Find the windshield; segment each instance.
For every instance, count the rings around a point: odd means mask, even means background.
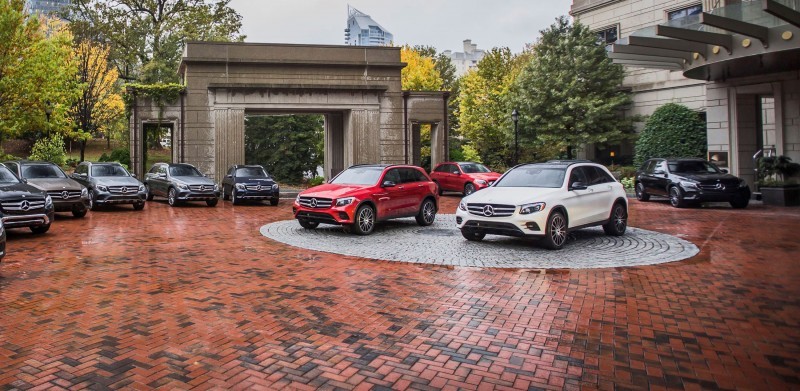
[[[180,177],[199,177],[203,176],[197,169],[192,166],[186,165],[176,165],[169,167],[169,172],[171,176]]]
[[[130,176],[126,170],[122,166],[112,165],[92,165],[92,176],[97,177],[105,177],[126,176]]]
[[[242,167],[236,169],[236,177],[268,177],[268,176],[264,169],[260,167]]]
[[[373,167],[358,167],[350,168],[344,171],[331,181],[331,183],[338,184],[367,185],[373,185],[377,183],[383,171],[383,167]]]
[[[32,165],[22,165],[22,177],[29,179],[59,178],[66,178],[65,174],[57,167],[53,165],[43,164],[36,164]]]
[[[719,169],[716,166],[705,161],[679,161],[677,162],[669,162],[668,164],[670,172],[674,173],[695,174],[703,174],[720,173]]]
[[[488,173],[492,171],[482,164],[474,163],[461,163],[460,166],[463,172],[467,174],[478,173]]]
[[[505,174],[499,181],[495,183],[494,187],[531,187],[554,188],[558,188],[563,185],[566,169],[561,167],[522,166],[514,169]]]
[[[17,178],[7,167],[0,165],[0,183],[19,183],[19,180]]]

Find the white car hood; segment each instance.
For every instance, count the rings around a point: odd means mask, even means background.
[[[490,187],[485,189],[478,191],[463,199],[464,202],[469,203],[506,204],[507,205],[521,205],[529,203],[546,201],[550,196],[563,190],[559,188],[544,188],[522,187]]]

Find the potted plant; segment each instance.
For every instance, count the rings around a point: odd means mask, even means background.
[[[761,192],[763,202],[768,205],[791,206],[796,206],[800,205],[800,184],[796,178],[791,177],[800,172],[800,164],[792,162],[790,158],[782,155],[780,156],[761,158],[759,162],[759,188]]]

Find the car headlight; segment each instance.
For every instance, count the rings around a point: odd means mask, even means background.
[[[698,188],[696,183],[694,182],[685,181],[681,181],[680,184],[681,187],[688,190],[697,190]]]
[[[88,198],[88,191],[85,187],[81,189],[81,198]]]
[[[521,205],[520,208],[520,214],[524,215],[529,214],[536,213],[542,211],[545,207],[546,204],[543,202],[538,202],[540,203],[536,203]]]
[[[96,186],[97,190],[101,191],[106,192],[108,191],[108,187],[103,185],[98,185]]]
[[[272,189],[273,191],[277,191],[279,190],[279,186],[277,183],[272,185]]]
[[[340,207],[345,206],[352,204],[355,200],[355,197],[345,197],[347,198],[338,199],[336,202],[336,207]]]
[[[140,192],[145,192],[146,190],[145,186],[143,185],[139,185],[138,190]]]
[[[486,185],[488,183],[484,180],[483,180],[478,179],[478,180],[474,181],[478,184],[482,185]]]
[[[185,184],[177,184],[177,187],[180,189],[184,190],[188,190],[189,188],[189,186]]]
[[[300,202],[300,197],[299,193],[296,197],[295,202],[298,203]]]
[[[747,188],[748,186],[747,182],[743,179],[740,179],[740,181],[738,187],[741,188]]]
[[[245,190],[246,186],[245,185],[241,183],[237,183],[235,186],[237,190]]]
[[[46,208],[52,206],[52,199],[48,194],[45,198],[45,206]]]
[[[467,211],[468,209],[465,203],[464,202],[460,202],[459,207],[459,209],[463,211]]]
[[[219,189],[219,188],[218,184],[214,184],[214,191],[218,191]]]

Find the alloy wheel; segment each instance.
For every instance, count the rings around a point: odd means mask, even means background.
[[[359,213],[357,219],[357,223],[361,231],[367,233],[372,231],[374,227],[375,221],[374,217],[374,213],[372,209],[368,207],[363,207]]]
[[[475,186],[471,183],[467,183],[465,186],[464,191],[464,195],[467,196],[473,194],[475,191]]]
[[[614,214],[613,218],[615,227],[617,232],[624,232],[626,228],[627,222],[627,217],[624,208],[619,205],[614,209]]]
[[[168,204],[171,206],[175,206],[176,200],[175,188],[170,188],[169,192],[168,193]]]
[[[435,218],[436,212],[433,202],[429,201],[426,201],[423,207],[423,218],[426,224],[430,224],[429,225],[433,223]]]
[[[563,245],[566,240],[567,236],[566,227],[566,223],[563,217],[559,213],[552,218],[550,229],[550,233],[553,244],[559,247]]]

